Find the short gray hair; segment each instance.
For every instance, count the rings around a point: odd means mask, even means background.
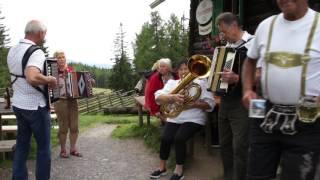
[[[59,50],[55,51],[53,55],[55,59],[56,57],[57,59],[58,55],[62,54],[65,55],[65,52],[62,50]]]
[[[25,34],[34,33],[42,32],[46,32],[47,29],[45,25],[39,21],[37,20],[32,20],[28,22],[25,28]]]
[[[158,60],[158,66],[160,66],[160,64],[166,64],[171,70],[172,68],[172,64],[170,59],[168,58],[162,58]]]
[[[225,23],[227,25],[231,25],[233,23],[237,23],[235,24],[239,27],[241,27],[241,23],[238,17],[234,14],[230,12],[225,12],[220,14],[216,17],[215,21],[215,25],[218,26],[222,23]]]

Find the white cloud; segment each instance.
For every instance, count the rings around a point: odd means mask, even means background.
[[[151,11],[157,10],[164,19],[168,19],[171,13],[174,13],[180,17],[184,14],[188,17],[189,13],[190,0],[167,0],[154,9],[149,8],[149,4],[155,0],[119,0],[113,1],[91,0],[30,0],[26,1],[16,0],[2,0],[0,3],[2,14],[5,18],[3,22],[8,29],[11,40],[10,46],[16,44],[24,35],[23,33],[25,24],[32,19],[37,19],[43,21],[48,28],[47,37],[46,37],[51,55],[56,50],[65,50],[68,59],[74,60],[88,64],[111,64],[110,58],[113,58],[113,43],[115,36],[119,29],[120,22],[122,22],[127,35],[128,47],[131,51],[131,42],[134,41],[135,34],[139,32],[143,23],[149,20]]]

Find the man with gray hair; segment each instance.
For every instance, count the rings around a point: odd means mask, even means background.
[[[242,30],[240,22],[237,16],[230,12],[226,12],[220,14],[216,19],[216,24],[222,37],[227,43],[226,48],[232,48],[237,52],[234,61],[233,68],[225,68],[221,77],[223,82],[228,83],[228,91],[223,94],[217,94],[221,96],[221,101],[219,109],[218,120],[219,136],[221,148],[221,153],[224,170],[224,176],[226,180],[244,180],[246,176],[246,167],[248,148],[248,139],[249,123],[248,112],[242,104],[241,102],[242,96],[242,89],[240,77],[242,64],[243,64],[250,41],[253,37],[247,32]]]
[[[30,147],[30,142],[32,133],[36,139],[37,147],[36,179],[46,180],[50,178],[51,157],[50,142],[50,110],[46,98],[42,92],[40,92],[44,85],[48,85],[50,87],[54,87],[57,85],[57,81],[55,77],[43,75],[45,56],[44,52],[37,46],[43,43],[46,33],[46,27],[39,21],[33,20],[28,22],[25,29],[25,38],[21,40],[17,45],[11,48],[8,54],[7,61],[11,77],[13,91],[12,106],[17,119],[18,132],[17,133],[16,149],[14,157],[12,177],[13,180],[28,179],[28,173],[26,163]],[[25,68],[24,66],[22,62],[26,62]]]

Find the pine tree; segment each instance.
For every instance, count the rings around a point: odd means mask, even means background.
[[[188,32],[184,27],[183,21],[180,21],[178,17],[173,14],[171,14],[170,19],[166,22],[165,27],[167,37],[165,40],[168,48],[166,53],[168,58],[169,58],[175,63],[188,56]]]
[[[130,63],[129,60],[127,52],[127,43],[125,40],[125,33],[123,30],[123,26],[121,22],[120,25],[120,29],[116,36],[114,43],[115,47],[115,63],[112,69],[112,73],[110,77],[110,87],[115,90],[119,90],[121,89],[125,90],[129,90],[133,89],[134,82],[135,79],[133,75],[133,71]]]
[[[136,35],[136,40],[134,46],[134,64],[137,71],[141,71],[150,70],[155,61],[159,60],[158,59],[166,57],[167,45],[165,39],[166,34],[165,33],[164,23],[159,14],[160,13],[156,11],[151,13],[151,18],[150,22],[146,22],[143,26],[141,32],[141,33]]]
[[[6,27],[2,22],[4,18],[1,14],[2,14],[1,9],[0,12],[0,87],[4,87],[9,86],[9,73],[7,65],[7,56],[9,48],[8,49],[7,45],[10,41],[9,37],[8,36]]]
[[[151,70],[150,69],[155,61],[161,58],[170,58],[172,61],[174,63],[188,56],[188,30],[184,26],[184,22],[182,21],[180,22],[178,17],[172,14],[170,18],[167,22],[163,22],[158,12],[152,12],[151,15],[151,21],[144,24],[140,33],[136,35],[136,39],[134,45],[134,60],[133,60],[135,67],[138,72]]]
[[[45,57],[49,57],[49,51],[47,46],[45,45],[46,41],[45,39],[40,45],[39,45],[42,50],[44,51],[45,55]]]

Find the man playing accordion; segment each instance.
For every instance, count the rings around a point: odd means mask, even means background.
[[[246,177],[246,168],[248,145],[248,131],[249,127],[248,112],[242,104],[241,102],[242,94],[242,90],[240,77],[242,65],[246,56],[247,49],[252,41],[253,36],[247,32],[242,30],[240,22],[237,16],[229,12],[226,12],[219,15],[216,19],[216,23],[223,39],[228,42],[226,48],[232,49],[232,51],[236,52],[233,61],[233,66],[225,65],[221,77],[221,82],[227,84],[228,88],[227,92],[221,95],[221,102],[219,108],[218,121],[220,145],[221,145],[221,153],[224,171],[224,176],[226,180],[231,180],[235,179],[242,180]]]

